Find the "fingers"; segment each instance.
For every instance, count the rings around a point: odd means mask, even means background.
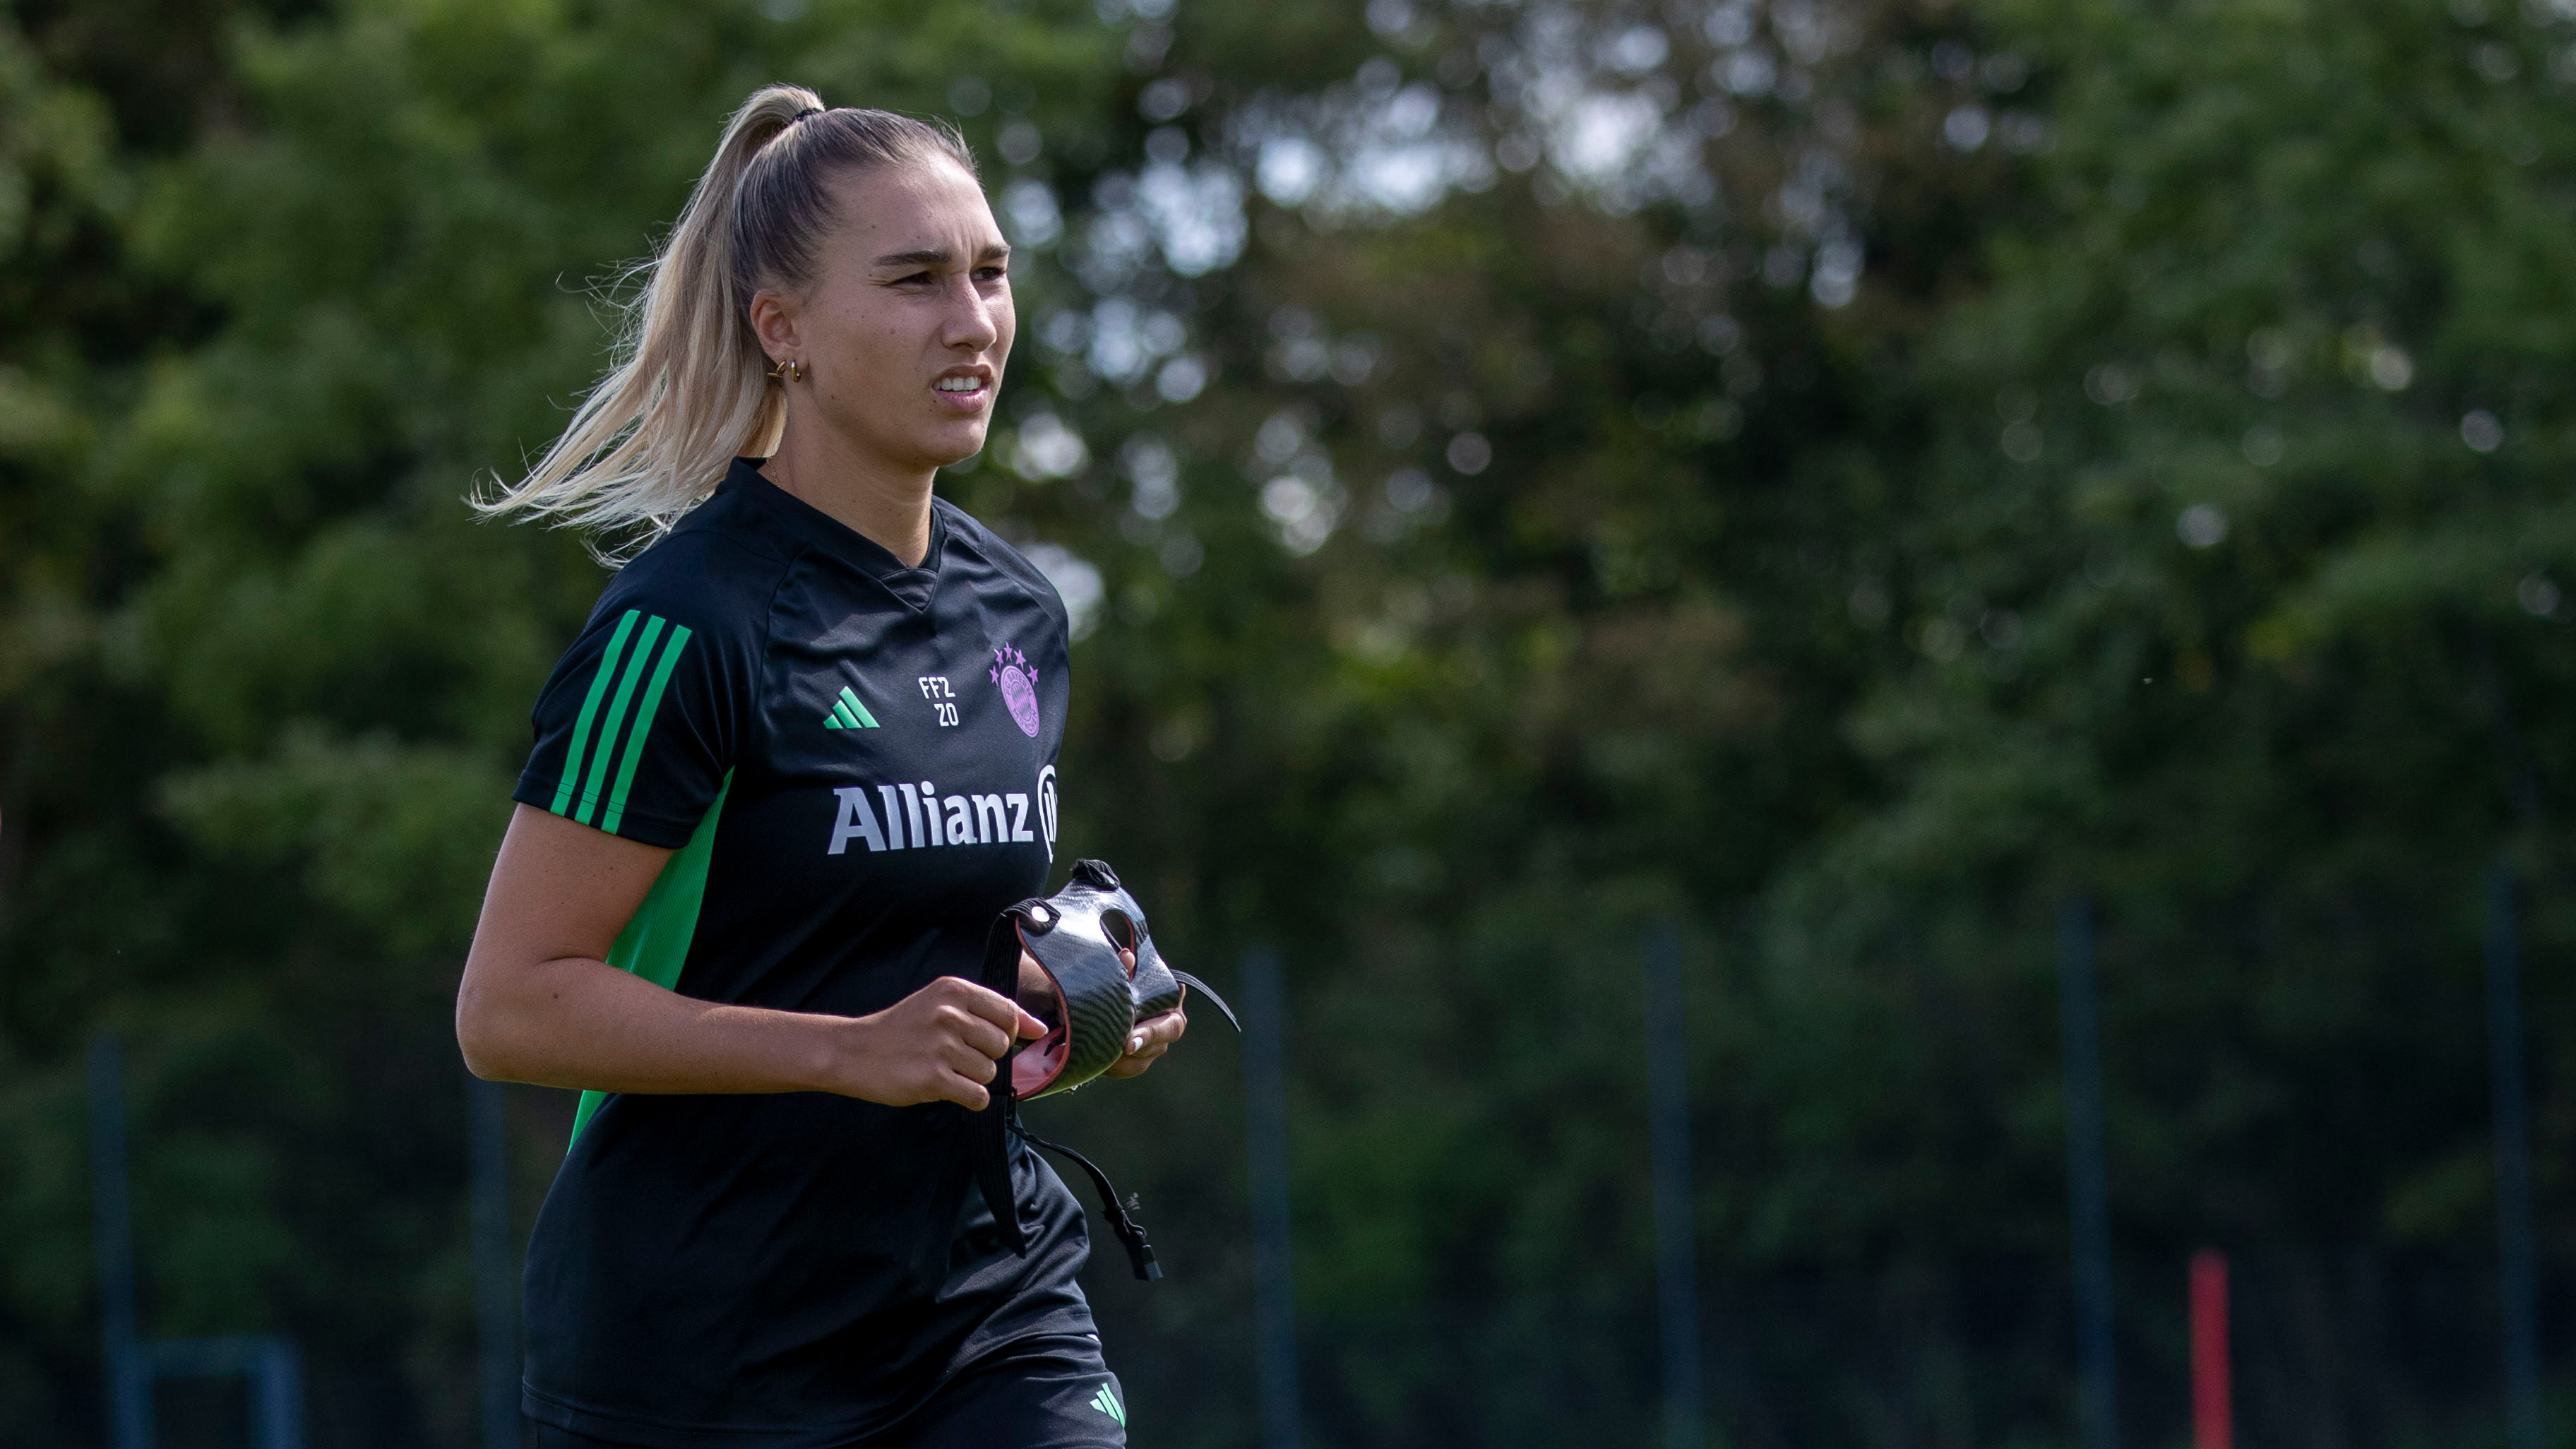
[[[1130,1051],[1155,1050],[1158,1054],[1178,1041],[1186,1032],[1188,1019],[1184,1011],[1175,1009],[1140,1024],[1131,1039]]]
[[[944,990],[949,1001],[964,1008],[1006,1034],[1015,1031],[1020,1017],[1026,1015],[1014,1000],[962,978],[942,977],[933,985]],[[1010,1037],[1006,1035],[1003,1040],[1005,1050]]]
[[[1137,1024],[1126,1045],[1126,1053],[1103,1074],[1115,1079],[1139,1075],[1170,1049],[1187,1030],[1187,1018],[1184,1012],[1176,1010]]]
[[[1027,1010],[1024,1003],[1035,1003],[1055,1010],[1055,982],[1031,953],[1022,949],[1018,969],[1017,999],[1018,1017],[1012,1028],[1018,1038],[1033,1040],[1043,1037],[1049,1029],[1044,1021]]]
[[[1013,1016],[1006,1016],[1000,1025],[985,1016],[950,1005],[940,1008],[938,1024],[948,1036],[982,1058],[986,1067],[1009,1051],[1017,1024],[1015,1016],[1025,1016],[1012,1007]]]
[[[914,1023],[899,1029],[911,1044],[896,1054],[909,1057],[910,1069],[896,1065],[892,1080],[879,1076],[893,1094],[882,1096],[863,1088],[853,1094],[890,1102],[946,1100],[977,1112],[989,1106],[1001,1059],[1008,1055],[1016,1041],[1043,1038],[1050,1028],[1015,1001],[960,977],[941,977],[874,1021]],[[1178,1009],[1136,1024],[1120,1057],[1104,1075],[1129,1078],[1144,1071],[1186,1033],[1188,1017]],[[1035,963],[1023,952],[1023,972]]]
[[[1007,1056],[1017,1038],[1042,1036],[1047,1028],[1010,999],[962,978],[942,976],[885,1012],[866,1019],[865,1053],[874,1060],[859,1067],[851,1094],[896,1105],[946,1100],[979,1112],[991,1103],[989,1085],[999,1076],[999,1060]]]
[[[998,1075],[999,1068],[993,1056],[986,1053],[981,1044],[961,1040],[946,1042],[938,1054],[936,1079],[933,1085],[933,1097],[951,1101],[978,1112],[990,1103],[988,1086]],[[977,1025],[983,1032],[998,1036],[990,1024],[978,1021]]]
[[[938,1064],[946,1070],[977,1084],[989,1083],[998,1073],[996,1059],[999,1053],[987,1053],[981,1043],[958,1040],[944,1043],[937,1056]]]

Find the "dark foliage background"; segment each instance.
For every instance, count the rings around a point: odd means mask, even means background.
[[[2479,874],[2500,859],[2523,881],[2548,1360],[2564,1378],[2576,1103],[2566,572],[2576,551],[2576,7],[2559,0],[1711,0],[897,6],[878,0],[9,0],[0,16],[0,1414],[12,1444],[101,1441],[80,1052],[102,1030],[129,1045],[148,1332],[292,1331],[307,1347],[316,1446],[474,1443],[463,1084],[448,1026],[453,985],[539,682],[602,582],[575,539],[472,523],[460,496],[531,455],[598,367],[617,274],[673,216],[728,107],[767,79],[960,121],[1021,250],[1022,343],[994,447],[942,486],[1039,553],[1083,618],[1066,837],[1144,883],[1163,938],[1224,984],[1256,940],[1288,959],[1298,1280],[1312,1438],[1346,1444],[1645,1442],[1656,1412],[1638,936],[1659,915],[1685,922],[1713,1433],[1741,1445],[2073,1442],[2053,918],[2070,892],[2099,902],[2126,1409],[2137,1443],[2183,1435],[2182,1259],[2212,1244],[2238,1262],[2240,1409],[2247,1443],[2390,1446],[2498,1439]],[[1206,1030],[1151,1077],[1047,1110],[1142,1190],[1174,1279],[1144,1293],[1103,1265],[1094,1287],[1146,1444],[1250,1441],[1249,1268],[1237,1046]],[[562,1145],[570,1103],[529,1089],[510,1106],[522,1225]],[[203,1397],[168,1400],[168,1445],[232,1443]]]

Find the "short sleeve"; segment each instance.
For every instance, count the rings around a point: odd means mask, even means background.
[[[723,632],[698,609],[671,606],[641,592],[623,598],[616,588],[554,670],[533,713],[535,744],[513,798],[611,834],[674,850],[686,843],[722,790],[733,756],[735,726],[743,711]]]

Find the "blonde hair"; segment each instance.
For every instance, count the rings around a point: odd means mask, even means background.
[[[566,428],[522,481],[472,501],[485,516],[530,515],[601,534],[595,550],[614,563],[657,538],[716,487],[735,456],[764,455],[774,448],[785,418],[785,399],[749,318],[749,301],[762,287],[799,288],[811,282],[818,241],[835,219],[830,182],[847,172],[941,156],[976,174],[972,153],[955,130],[878,109],[826,108],[814,91],[774,84],[754,92],[728,121],[715,154],[658,255],[623,272],[621,281],[642,280],[621,311],[612,366],[583,399]]]

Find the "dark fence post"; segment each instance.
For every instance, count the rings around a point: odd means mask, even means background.
[[[1261,1437],[1265,1449],[1297,1449],[1300,1435],[1298,1379],[1287,1152],[1284,1051],[1285,1010],[1279,958],[1275,951],[1263,945],[1248,952],[1245,967],[1245,1061],[1251,1191],[1254,1226],[1257,1359]]]
[[[2521,1014],[2518,926],[2515,882],[2508,866],[2499,859],[2487,871],[2487,977],[2493,1119],[2507,1426],[2510,1449],[2540,1449],[2541,1439],[2531,1172]]]
[[[1667,919],[1649,928],[1645,954],[1645,1030],[1649,1061],[1654,1220],[1657,1254],[1667,1449],[1699,1449],[1704,1412],[1695,1256],[1695,1217],[1690,1164],[1687,1032],[1679,929]]]
[[[518,1322],[519,1284],[507,1192],[507,1146],[504,1087],[467,1075],[470,1134],[470,1217],[477,1300],[483,1449],[520,1449],[521,1427]]]
[[[2090,901],[2081,895],[2068,898],[2061,910],[2059,940],[2062,1039],[2077,1338],[2085,1446],[2089,1449],[2118,1449],[2116,1374],[2107,1206],[2107,1178],[2099,1014],[2095,987],[2094,924]]]
[[[136,1290],[126,1142],[122,1054],[116,1037],[103,1033],[92,1042],[88,1057],[94,1203],[93,1214],[103,1327],[103,1357],[110,1440],[115,1449],[151,1449],[149,1386],[139,1351]]]

